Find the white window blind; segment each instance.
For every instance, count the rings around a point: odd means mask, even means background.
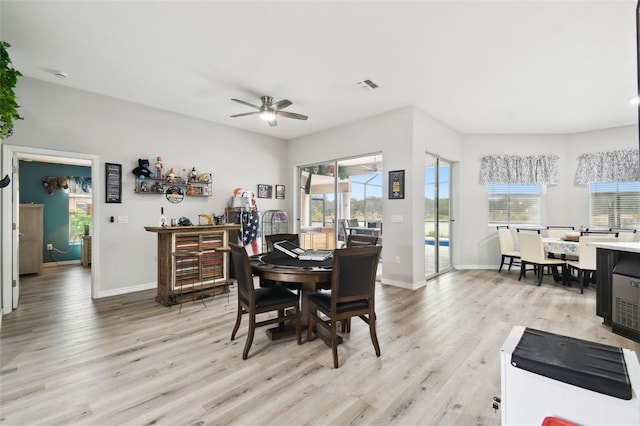
[[[490,226],[505,225],[534,225],[539,226],[542,222],[543,203],[542,184],[487,184],[489,209],[488,213]]]
[[[611,182],[593,183],[589,185],[590,203],[590,226],[595,227],[609,228],[613,227],[620,228],[640,228],[640,181],[633,181],[629,182]]]

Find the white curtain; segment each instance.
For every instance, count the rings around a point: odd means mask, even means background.
[[[483,157],[481,164],[480,184],[496,183],[503,184],[509,183],[518,184],[556,184],[558,176],[558,157],[551,155],[537,155],[529,156],[507,155],[493,155]]]
[[[584,154],[580,156],[575,178],[576,184],[586,184],[604,182],[621,182],[640,181],[639,166],[639,150],[617,150],[619,151],[600,152]]]

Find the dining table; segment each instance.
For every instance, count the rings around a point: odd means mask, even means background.
[[[331,288],[331,281],[333,257],[321,261],[297,259],[278,251],[255,255],[250,257],[252,272],[263,279],[283,283],[286,287],[289,283],[291,287],[300,289],[300,304],[301,326],[306,329],[309,311],[309,303],[308,298],[310,294],[318,290]],[[280,327],[268,330],[267,334],[274,339],[278,337],[279,331],[286,332]]]
[[[550,254],[559,255],[564,258],[567,256],[576,257],[576,259],[579,255],[579,242],[556,237],[543,237],[542,240],[544,249],[546,253]]]

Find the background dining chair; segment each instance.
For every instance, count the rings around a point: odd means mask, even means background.
[[[563,237],[568,233],[572,231],[575,231],[575,227],[573,226],[548,225],[546,228],[546,233],[547,237],[554,238],[559,238]]]
[[[376,334],[375,295],[375,281],[377,267],[381,250],[381,246],[365,246],[340,249],[334,252],[332,268],[331,290],[312,293],[309,297],[309,307],[307,335],[307,341],[312,340],[313,332],[332,348],[334,367],[338,369],[337,334],[337,323],[357,316],[369,325],[370,337],[375,350],[376,356],[380,357],[380,349]],[[317,331],[316,326],[324,328],[329,336]],[[318,311],[322,313],[324,317],[319,316]]]
[[[283,233],[279,234],[273,234],[265,236],[267,251],[269,252],[273,251],[273,243],[284,240],[292,242],[298,246],[300,245],[299,240],[299,234]]]
[[[540,234],[541,232],[542,231],[538,228],[516,228],[517,233],[533,233]]]
[[[590,243],[597,242],[615,242],[618,240],[614,237],[600,236],[581,236],[579,240],[579,257],[577,261],[566,261],[570,280],[575,270],[579,282],[580,292],[582,295],[584,292],[584,287],[588,286],[589,279],[596,269],[596,247],[591,246]]]
[[[289,289],[279,285],[267,288],[255,288],[249,259],[245,249],[235,244],[230,244],[231,258],[235,269],[238,292],[238,301],[236,322],[232,332],[231,339],[233,341],[239,328],[243,314],[247,314],[249,318],[249,326],[247,334],[247,338],[243,352],[243,359],[246,360],[255,335],[255,328],[271,324],[280,323],[283,327],[285,321],[290,319],[295,321],[297,341],[301,345],[300,314],[298,296]],[[257,321],[257,315],[273,311],[278,311],[278,317]],[[286,315],[284,311],[288,308],[293,308]]]
[[[520,265],[520,252],[515,250],[515,243],[513,237],[512,231],[507,227],[503,227],[497,226],[498,234],[498,238],[500,247],[501,255],[501,263],[499,267],[499,272],[501,272],[503,265],[506,265],[508,260],[509,269],[508,267],[509,272],[513,264]]]
[[[566,260],[547,258],[545,252],[541,236],[536,233],[531,233],[523,232],[518,235],[521,260],[521,270],[518,280],[520,281],[525,274],[527,264],[533,265],[537,274],[538,284],[540,287],[544,273],[545,266],[550,270],[551,267],[556,267],[560,266],[562,270],[562,278],[566,277]]]
[[[618,233],[618,242],[632,242],[636,241],[637,234],[637,230],[634,228],[609,228],[609,231]]]
[[[353,235],[349,235],[346,242],[346,247],[376,246],[378,239],[378,236],[366,235],[362,235],[357,234]]]
[[[607,229],[590,229],[588,228],[584,231],[580,231],[580,236],[606,236],[615,237],[617,238],[619,233],[616,231],[611,231]]]

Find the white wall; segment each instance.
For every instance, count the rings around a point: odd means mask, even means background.
[[[157,225],[162,205],[168,218],[186,216],[197,224],[198,214],[222,214],[234,187],[245,187],[255,192],[257,183],[274,184],[286,184],[287,170],[285,161],[287,146],[285,141],[102,96],[28,78],[21,78],[17,93],[24,119],[15,125],[15,134],[7,142],[14,145],[99,155],[102,170],[105,162],[123,164],[123,191],[121,204],[105,204],[104,198],[93,201],[101,204],[100,217],[96,218],[100,225],[98,296],[110,295],[156,285],[156,235],[145,231],[144,226]],[[162,156],[166,168],[173,167],[176,172],[195,166],[198,172],[213,172],[213,196],[205,198],[186,198],[181,204],[171,204],[162,195],[144,195],[134,193],[134,176],[131,172],[139,158],[148,158],[153,164],[157,155]],[[258,209],[286,209],[286,200],[258,199]],[[128,224],[111,224],[107,218],[121,215],[128,215]],[[100,194],[104,194],[104,182],[93,182],[101,188]]]
[[[424,285],[424,253],[423,224],[424,210],[423,183],[424,155],[425,151],[439,153],[448,159],[457,160],[460,155],[460,135],[415,107],[405,107],[290,141],[289,146],[289,169],[293,176],[296,166],[323,160],[329,160],[379,151],[383,152],[383,164],[385,172],[383,176],[383,283],[410,288],[416,288]],[[387,200],[388,172],[392,170],[405,170],[405,200]],[[402,216],[402,223],[391,222],[391,216]],[[400,264],[395,263],[396,256],[400,257]]]
[[[547,189],[545,212],[546,222],[542,225],[572,225],[577,227],[582,224],[588,224],[588,185],[575,185],[575,175],[579,156],[584,153],[622,149],[638,149],[637,126],[626,126],[568,135],[464,135],[463,140],[463,158],[461,170],[460,201],[462,212],[457,223],[457,228],[464,236],[464,242],[459,248],[462,252],[455,266],[459,268],[496,268],[499,263],[499,248],[495,227],[488,227],[488,207],[486,187],[479,183],[481,157],[486,155],[503,154],[524,155],[543,154],[559,156],[559,180],[557,185],[549,185]]]

